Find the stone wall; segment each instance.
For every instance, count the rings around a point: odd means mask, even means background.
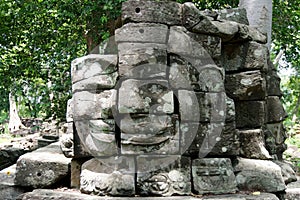
[[[281,92],[279,86],[280,80],[270,60],[268,50],[265,44],[267,40],[266,36],[248,25],[245,9],[232,9],[217,11],[200,11],[191,3],[181,4],[169,1],[149,1],[129,0],[122,5],[122,16],[123,26],[115,31],[115,36],[109,39],[115,42],[115,49],[104,49],[104,54],[91,54],[74,60],[72,64],[72,82],[73,98],[69,101],[67,133],[61,137],[61,144],[66,156],[73,158],[73,165],[81,167],[81,173],[78,167],[72,171],[72,185],[80,188],[82,192],[100,195],[125,196],[141,195],[146,196],[162,196],[200,194],[214,194],[233,193],[239,190],[256,190],[277,193],[285,190],[285,183],[291,181],[293,173],[289,165],[282,161],[282,153],[285,149],[284,141],[286,137],[282,122],[287,116],[280,102]],[[81,159],[95,157],[85,163]]]

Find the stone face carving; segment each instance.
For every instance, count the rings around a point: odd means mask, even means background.
[[[82,192],[100,195],[123,196],[141,195],[146,196],[164,196],[198,194],[220,194],[237,192],[237,185],[240,190],[257,190],[271,192],[284,191],[283,175],[288,183],[292,178],[290,169],[280,163],[276,164],[271,161],[263,161],[254,159],[281,159],[285,146],[284,141],[286,136],[282,122],[286,114],[280,102],[280,81],[270,60],[266,44],[266,36],[254,28],[249,26],[244,9],[234,9],[218,11],[199,11],[193,3],[180,4],[172,1],[138,0],[127,0],[122,7],[122,20],[124,25],[115,31],[115,36],[109,40],[115,42],[116,55],[90,55],[79,58],[72,62],[72,88],[73,96],[69,106],[67,116],[72,137],[66,133],[66,139],[61,141],[65,155],[78,159],[92,156],[96,158],[83,164],[80,181]],[[231,160],[236,164],[233,172]]]

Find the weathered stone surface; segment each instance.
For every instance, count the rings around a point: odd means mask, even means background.
[[[237,128],[257,128],[262,127],[265,121],[265,105],[264,101],[243,101],[239,102],[235,102],[236,107],[236,122]]]
[[[0,150],[0,170],[4,169],[12,165],[17,161],[19,157],[25,153],[27,152],[23,149],[22,148],[8,147],[9,148],[4,148]]]
[[[262,33],[256,28],[251,26],[243,25],[245,24],[240,24],[239,27],[239,36],[243,39],[253,40],[254,41],[259,43],[266,44],[267,42],[267,35],[263,33]]]
[[[281,168],[277,165],[271,161],[252,159],[238,158],[234,168],[236,175],[236,179],[238,186],[239,190],[261,191],[270,192],[277,192],[285,190],[285,185],[284,180],[281,173]]]
[[[70,158],[66,158],[63,154],[60,149],[59,142],[52,144],[48,146],[37,150],[30,153],[25,154],[19,158],[17,162],[16,171],[15,184],[17,185],[31,187],[36,188],[40,187],[41,188],[48,187],[56,183],[66,177],[69,173],[69,167],[71,160]]]
[[[115,125],[115,121],[110,119],[106,120],[93,120],[77,121],[75,122],[78,138],[80,140],[79,142],[83,144],[85,150],[86,150],[91,154],[94,156],[116,156],[118,152],[117,143],[116,145]]]
[[[192,168],[193,188],[197,194],[208,194],[206,193],[216,194],[233,193],[237,191],[237,184],[235,180],[235,177],[230,159],[226,158],[205,158],[201,159],[196,159],[192,161]]]
[[[151,113],[155,114],[160,113],[166,113],[170,114],[174,112],[174,107],[173,92],[169,89],[167,80],[156,79],[150,80],[139,80],[130,79],[122,81],[121,86],[118,91],[119,92],[118,107],[118,111],[121,113]]]
[[[236,43],[224,44],[222,49],[223,53],[223,58],[222,62],[224,67],[226,71],[251,70],[259,70],[266,71],[268,67],[268,62],[267,64],[268,56],[268,49],[265,45],[257,43],[258,42],[247,42],[240,44],[241,43]]]
[[[127,115],[122,119],[120,124],[121,134],[121,154],[142,154],[149,153],[168,154],[179,154],[179,147],[180,149],[179,140],[179,134],[176,128],[177,121],[173,118],[167,115],[145,115],[131,116]]]
[[[185,28],[190,29],[194,27],[196,25],[202,20],[208,20],[206,16],[200,12],[194,4],[190,2],[185,2],[187,3],[184,3],[182,8],[183,10],[182,22]]]
[[[289,184],[289,183],[297,181],[296,173],[295,172],[292,167],[292,164],[289,163],[285,161],[274,160],[273,162],[278,165],[281,169],[282,175],[285,182],[285,184]]]
[[[226,97],[226,122],[231,122],[235,121],[236,112],[235,111],[235,104],[233,100],[234,99],[232,99],[227,96]]]
[[[183,195],[190,195],[191,191],[190,162],[190,158],[186,157],[176,156],[163,157],[165,156],[137,156],[137,193],[143,196],[160,196]],[[168,159],[172,161],[173,162],[168,162]]]
[[[178,92],[179,110],[182,121],[190,121],[199,122],[197,121],[206,122],[224,122],[226,117],[226,93],[210,93],[196,92],[184,90],[179,90]]]
[[[161,77],[166,78],[167,66],[167,50],[166,52],[167,47],[165,44],[145,43],[118,43],[119,57],[119,75],[131,78],[142,78],[147,79],[155,77]]]
[[[200,69],[199,74],[199,83],[198,81],[200,91],[209,92],[223,92],[225,91],[224,84],[225,75],[223,70],[215,65],[207,65]]]
[[[201,199],[205,200],[209,199],[222,200],[279,200],[279,199],[275,194],[267,193],[260,193],[258,194],[237,194],[219,195],[210,195],[206,197],[205,196],[202,198]]]
[[[249,22],[247,17],[247,13],[245,8],[232,8],[230,9],[225,9],[217,11],[218,15],[218,20],[223,20],[234,21],[243,24],[249,25]]]
[[[69,122],[73,122],[73,100],[72,98],[68,100],[67,103],[66,119],[66,122],[69,123]]]
[[[260,129],[254,129],[250,130],[239,130],[240,142],[241,143],[240,148],[240,155],[247,158],[258,159],[271,159],[271,157],[265,146],[264,134],[262,130]]]
[[[168,42],[168,52],[169,52],[185,57],[191,58],[198,59],[202,60],[203,65],[208,64],[214,64],[212,58],[216,58],[220,57],[221,53],[221,42],[220,38],[212,36],[197,34],[187,31],[187,29],[181,26],[171,26],[170,31]]]
[[[277,96],[281,97],[282,95],[282,93],[280,89],[280,82],[281,80],[277,73],[276,69],[275,68],[272,63],[273,62],[269,60],[268,62],[269,64],[269,69],[266,76],[267,86],[267,90],[268,96]]]
[[[180,25],[181,23],[181,15],[182,17],[181,9],[182,5],[178,3],[169,1],[157,1],[159,2],[148,0],[144,1],[134,0],[130,0],[125,2],[122,4],[122,20],[126,22],[145,22],[160,23],[170,25]]]
[[[199,72],[197,68],[195,67],[187,60],[177,55],[170,55],[170,63],[169,78],[168,76],[170,87],[175,90],[178,89],[195,90],[199,89],[198,83],[199,79]]]
[[[238,26],[236,22],[226,21],[228,22],[212,21],[206,16],[199,11],[193,3],[184,3],[183,6],[183,24],[187,29],[193,31],[191,32],[201,33],[209,35],[215,35],[221,37],[223,41],[228,41],[233,38],[238,31]]]
[[[267,106],[266,110],[267,116],[267,122],[269,123],[280,122],[284,120],[287,116],[287,114],[279,98],[280,97],[274,96],[270,96],[268,97],[266,102]]]
[[[168,32],[168,28],[166,25],[150,23],[137,23],[139,24],[132,23],[128,23],[123,26],[115,31],[115,39],[117,43],[124,42],[135,42],[148,43],[152,43],[165,44],[167,41]]]
[[[76,59],[72,61],[71,65],[72,79],[72,83],[73,83],[97,76],[102,75],[107,75],[117,71],[117,64],[118,60],[117,55],[107,55],[93,54],[89,54],[91,55],[84,56]]]
[[[70,158],[74,156],[74,145],[73,136],[74,132],[73,127],[74,129],[73,124],[74,126],[73,122],[69,122],[64,125],[66,129],[66,132],[61,135],[59,139],[60,143],[60,146],[63,153],[66,157]]]
[[[275,143],[277,144],[281,144],[284,143],[284,142],[287,137],[286,129],[285,128],[282,122],[280,123],[270,124],[266,124],[266,128],[271,132],[275,139]]]
[[[117,82],[118,74],[119,73],[115,72],[110,74],[104,75],[99,75],[88,78],[77,82],[72,85],[72,90],[73,94],[80,91],[85,91],[98,92],[104,89],[113,89]]]
[[[247,72],[243,72],[235,74],[226,75],[225,84],[226,91],[229,97],[234,99],[237,100],[264,100],[266,95],[266,83],[260,71],[249,71]]]
[[[73,94],[74,110],[74,120],[96,119],[103,119],[112,118],[112,110],[113,108],[116,104],[116,90],[112,89],[113,90],[106,90],[97,94],[86,91],[77,92]]]
[[[199,198],[191,196],[182,196],[160,197],[111,197],[107,196],[103,197],[104,196],[98,196],[82,194],[77,191],[63,190],[38,189],[31,192],[29,192],[24,195],[20,200],[42,200],[40,199],[47,200],[71,200],[69,199],[76,200],[128,200],[179,200],[199,200]],[[266,199],[269,200],[278,200],[276,199]],[[262,194],[263,198],[264,197],[266,196]],[[244,200],[249,200],[247,199],[241,199]]]
[[[73,188],[79,189],[80,187],[80,181],[81,167],[83,163],[87,161],[88,160],[84,158],[78,159],[79,158],[75,159],[72,159],[71,164],[71,170],[70,168],[71,172],[70,183],[70,187]]]
[[[134,159],[129,157],[110,157],[112,158],[92,159],[86,162],[82,166],[82,170],[80,180],[80,188],[81,192],[91,194],[101,195],[122,196],[131,196],[135,194],[134,173]]]
[[[185,152],[182,152],[187,155],[191,155],[198,156],[201,158],[210,155],[238,155],[239,151],[239,138],[238,133],[235,129],[234,124],[228,124],[224,125],[224,123],[206,123],[202,124],[198,123],[181,123],[180,128],[182,140],[181,138],[181,145],[186,147]]]

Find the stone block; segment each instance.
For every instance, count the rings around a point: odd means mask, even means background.
[[[237,36],[233,41],[237,42],[238,41],[251,41],[251,40],[262,44],[266,44],[267,42],[267,34],[263,33],[258,30],[258,28],[250,26],[243,24],[238,24],[239,28],[238,38]]]
[[[98,159],[94,158],[84,163],[82,166],[80,178],[80,188],[81,192],[90,194],[94,194],[102,196],[106,195],[115,196],[132,196],[135,194],[135,190],[134,175],[135,167],[134,159],[129,157],[112,157],[104,159]]]
[[[89,54],[91,55],[84,56],[76,59],[72,61],[71,66],[72,83],[73,83],[97,76],[102,75],[107,75],[117,71],[117,64],[118,60],[117,55],[107,55],[93,54]]]
[[[226,117],[226,93],[210,93],[196,92],[184,90],[178,90],[179,111],[182,121],[207,122],[224,122]]]
[[[274,141],[276,145],[284,143],[287,137],[286,129],[285,128],[282,122],[281,123],[267,124],[266,123],[266,128],[270,131],[275,140]]]
[[[170,61],[169,76],[168,76],[170,87],[174,90],[180,89],[191,90],[199,91],[200,90],[199,81],[199,76],[200,70],[204,65],[202,61],[200,60],[185,57],[181,57],[178,55],[172,55],[171,53],[170,57]]]
[[[63,153],[66,157],[70,158],[74,156],[74,142],[73,137],[74,131],[73,122],[67,122],[69,123],[65,123],[64,126],[66,130],[60,137],[59,140],[61,149]]]
[[[254,129],[250,130],[239,130],[240,142],[240,155],[247,158],[258,159],[263,159],[263,160],[272,158],[266,148],[263,130],[259,129]]]
[[[118,90],[119,94],[118,105],[118,111],[121,113],[152,113],[150,114],[166,113],[170,114],[174,112],[174,105],[173,94],[172,90],[168,86],[168,81],[159,79],[147,80],[139,80],[129,79],[121,82],[120,88]]]
[[[70,187],[73,188],[79,189],[80,187],[80,181],[81,167],[83,163],[87,161],[86,159],[72,159],[71,164],[71,172]]]
[[[137,156],[137,193],[143,196],[161,196],[184,195],[189,195],[191,192],[190,160],[191,159],[187,157],[175,156]]]
[[[235,104],[233,100],[234,99],[232,99],[227,96],[226,97],[226,122],[231,122],[235,121],[236,112],[235,111]]]
[[[282,93],[280,89],[280,82],[281,80],[277,73],[276,69],[275,68],[272,63],[273,62],[269,60],[269,68],[270,68],[268,72],[267,73],[266,77],[267,85],[267,92],[268,96],[277,96],[281,97],[282,95]],[[271,65],[273,66],[270,66]]]
[[[281,169],[281,171],[283,178],[285,182],[285,184],[289,184],[289,183],[297,181],[297,177],[295,172],[292,167],[294,165],[285,161],[274,160],[273,162],[278,165]]]
[[[113,108],[116,104],[116,90],[112,89],[113,90],[106,90],[99,93],[94,93],[87,91],[76,92],[73,96],[74,120],[76,121],[80,120],[99,119],[105,119],[112,118],[113,116]]]
[[[247,12],[245,8],[232,8],[228,9],[225,9],[217,11],[218,15],[217,19],[220,20],[225,20],[237,22],[242,24],[249,25],[249,22],[247,16]]]
[[[193,188],[195,193],[200,194],[214,194],[235,193],[237,190],[237,185],[231,162],[229,158],[203,158],[201,159],[196,159],[192,161],[192,172]]]
[[[135,155],[146,154],[165,154],[170,155],[179,154],[179,150],[180,146],[179,141],[179,133],[176,127],[178,123],[175,118],[167,115],[142,115],[132,116],[128,115],[120,120],[121,138],[121,154],[131,154]]]
[[[222,60],[223,66],[227,72],[245,70],[257,70],[266,71],[268,67],[268,62],[267,64],[268,56],[268,49],[266,45],[251,41],[252,42],[247,42],[240,44],[241,43],[236,43],[224,44],[222,49],[223,53],[222,56],[223,54]]]
[[[202,20],[208,20],[206,16],[203,14],[201,12],[194,4],[190,2],[186,2],[185,4],[184,2],[182,9],[183,11],[182,22],[185,28],[190,29],[194,27],[196,25]]]
[[[224,85],[224,81],[225,77],[223,69],[220,68],[215,65],[207,65],[205,66],[199,70],[199,83],[198,81],[199,87],[199,91],[208,92],[224,92],[225,90]]]
[[[130,0],[125,2],[122,4],[122,20],[126,22],[148,22],[164,24],[171,25],[180,25],[181,23],[181,15],[182,17],[181,9],[182,5],[178,3],[169,1],[154,1],[148,0],[144,1],[134,0]]]
[[[214,64],[213,58],[217,58],[221,56],[221,42],[220,38],[212,36],[200,34],[191,33],[185,28],[181,26],[171,26],[170,31],[168,42],[168,52],[176,54],[183,57],[193,58],[198,60],[202,60],[203,65],[208,64]],[[192,64],[195,64],[192,62],[191,60]]]
[[[239,138],[238,133],[235,129],[235,127],[233,123],[226,124],[222,123],[180,123],[181,139],[181,145],[187,148],[181,153],[185,153],[185,155],[197,156],[202,158],[208,155],[237,155],[239,152]]]
[[[115,72],[110,74],[104,75],[99,75],[91,77],[88,78],[77,82],[72,85],[72,90],[73,94],[77,92],[84,91],[98,92],[103,90],[106,89],[110,89],[114,88],[117,82],[118,74],[119,73]]]
[[[8,148],[1,148],[0,153],[0,170],[4,169],[12,165],[17,161],[20,156],[26,153],[26,151],[22,148],[10,147],[6,147]]]
[[[235,74],[232,74],[226,75],[225,84],[226,91],[228,96],[233,99],[236,100],[264,100],[266,96],[266,82],[260,71],[250,71],[246,72],[243,72]]]
[[[15,184],[26,187],[41,188],[49,187],[66,177],[70,174],[69,168],[71,160],[70,158],[66,158],[60,150],[59,141],[48,146],[23,155],[19,158],[17,162],[16,171]]]
[[[279,199],[275,194],[269,193],[259,193],[257,194],[254,193],[250,194],[235,194],[215,195],[211,195],[205,196],[202,198],[200,199],[207,200],[279,200]]]
[[[167,47],[165,44],[145,43],[118,43],[119,57],[119,75],[128,78],[140,78],[147,79],[155,77],[161,77],[166,78],[167,66],[167,50],[166,52]]]
[[[239,190],[254,191],[261,191],[275,193],[275,192],[284,191],[286,187],[282,175],[280,167],[271,161],[254,159],[238,158],[234,166],[234,170],[236,175],[236,179],[238,186]]]
[[[123,26],[115,31],[115,39],[117,43],[126,42],[134,42],[147,43],[151,43],[166,44],[168,35],[168,25],[149,23],[128,23]]]
[[[67,103],[66,117],[66,121],[67,123],[72,122],[73,122],[73,100],[72,98],[68,100]]]
[[[75,122],[79,143],[83,146],[83,150],[86,151],[92,155],[97,157],[106,156],[116,156],[118,152],[118,149],[116,140],[115,125],[115,121],[111,119],[107,120],[93,120],[77,121]]]
[[[237,128],[258,128],[264,125],[265,119],[265,102],[263,101],[237,101],[236,103],[235,101],[236,117],[236,122]]]
[[[275,96],[268,96],[267,99],[266,103],[267,105],[266,109],[267,117],[267,122],[270,123],[280,122],[284,120],[288,116],[281,102],[279,97]]]

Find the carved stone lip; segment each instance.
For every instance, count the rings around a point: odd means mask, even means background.
[[[162,137],[152,136],[144,137],[138,136],[140,137],[133,137],[127,140],[121,140],[121,144],[128,145],[155,145],[163,143],[169,140],[171,138],[168,136]]]
[[[115,136],[114,133],[110,133],[109,131],[109,133],[95,132],[90,131],[90,135],[91,135],[93,139],[101,142],[110,143],[115,140]]]

